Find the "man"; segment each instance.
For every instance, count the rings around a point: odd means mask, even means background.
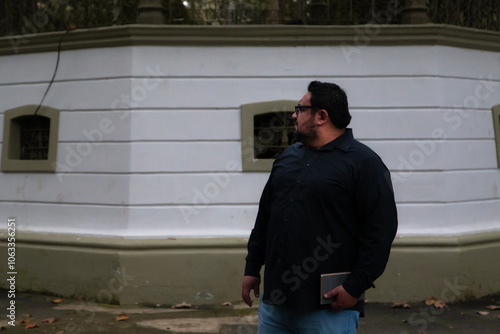
[[[268,181],[263,191],[255,224],[248,243],[248,252],[242,287],[242,297],[246,304],[252,305],[250,293],[253,289],[255,297],[259,297],[260,275],[261,267],[265,264],[264,289],[259,309],[259,334],[272,333],[355,333],[364,310],[364,300],[359,299],[362,295],[384,271],[397,228],[397,213],[389,172],[379,156],[366,146],[353,138],[352,130],[347,128],[351,120],[346,93],[336,84],[313,81],[295,109],[295,136],[301,141],[287,148],[275,161]],[[320,274],[350,272],[347,281],[326,293],[325,298],[333,298],[332,304],[320,305]]]

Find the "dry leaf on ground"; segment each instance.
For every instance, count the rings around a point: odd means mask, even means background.
[[[222,306],[232,306],[232,303],[230,302],[226,302],[222,303]]]
[[[490,305],[485,307],[488,309],[493,310],[500,310],[500,305]]]
[[[27,324],[25,327],[25,329],[29,329],[38,328],[38,325],[33,323],[34,324]]]
[[[489,312],[487,311],[477,311],[476,313],[480,315],[481,315],[485,316],[489,314]]]
[[[192,307],[191,304],[187,303],[184,300],[182,303],[178,304],[172,306],[171,308],[176,309],[191,308]]]
[[[409,309],[412,307],[407,303],[396,302],[392,304],[391,308],[398,309],[402,308],[403,309]]]
[[[494,315],[494,318],[496,318],[500,319],[500,315]]]
[[[434,297],[431,297],[427,299],[426,298],[425,303],[426,305],[431,306],[431,305],[435,307],[440,309],[446,307],[447,307],[446,303],[443,301],[439,299]]]
[[[130,318],[125,314],[121,314],[115,317],[115,321],[122,321],[127,320]]]
[[[57,304],[61,303],[63,300],[61,299],[54,299],[53,298],[52,303]]]
[[[42,319],[41,322],[44,323],[52,323],[56,322],[56,318],[55,317],[51,317],[51,318]]]

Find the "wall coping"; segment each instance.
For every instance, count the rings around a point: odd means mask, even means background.
[[[335,26],[301,26],[255,25],[212,26],[142,25],[128,25],[76,30],[70,31],[63,41],[61,50],[133,46],[301,46],[339,46],[358,48],[370,46],[440,45],[500,52],[500,32],[487,31],[443,24],[403,25],[375,25]],[[43,33],[0,37],[0,56],[29,53],[57,51],[59,42],[65,32]]]

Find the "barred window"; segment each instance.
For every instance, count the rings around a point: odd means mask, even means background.
[[[19,159],[24,160],[48,160],[50,125],[50,118],[38,115],[31,116],[22,116],[11,120],[16,123],[19,129],[19,141],[20,139],[19,148],[20,146],[19,155]]]
[[[271,112],[254,116],[254,157],[258,159],[275,159],[279,154],[283,152],[285,148],[292,144],[294,141],[293,135],[294,129],[292,117],[293,112]]]
[[[56,166],[58,131],[59,111],[53,108],[43,106],[39,108],[36,114],[34,112],[38,107],[31,105],[16,108],[5,111],[4,117],[1,170],[5,172],[24,172],[28,171],[49,172],[55,172]]]
[[[276,101],[262,102],[241,105],[242,152],[242,167],[244,171],[270,171],[275,158],[287,147],[294,142],[293,133],[294,129],[292,117],[297,101],[291,100],[280,100]]]

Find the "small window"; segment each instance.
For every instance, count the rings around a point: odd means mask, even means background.
[[[293,135],[294,129],[292,117],[294,108],[296,101],[290,100],[281,100],[277,101],[247,104],[241,106],[242,147],[242,165],[244,171],[270,171],[275,158],[287,147],[295,141]]]
[[[5,111],[4,116],[4,127],[2,151],[2,171],[8,172],[41,171],[55,171],[55,164],[57,153],[58,123],[59,115],[59,111],[55,109],[47,107],[41,107],[35,115],[36,106],[25,106]]]
[[[493,107],[492,111],[493,115],[493,122],[495,137],[496,147],[497,161],[497,165],[499,169],[500,167],[500,105],[498,105]]]
[[[287,147],[294,142],[293,134],[294,128],[291,112],[270,112],[268,113],[260,114],[254,116],[254,157],[257,159],[275,159]]]
[[[29,116],[21,116],[12,120],[16,125],[19,130],[19,148],[18,152],[8,152],[21,160],[47,160],[48,158],[50,126],[50,118],[39,115],[31,115]]]

